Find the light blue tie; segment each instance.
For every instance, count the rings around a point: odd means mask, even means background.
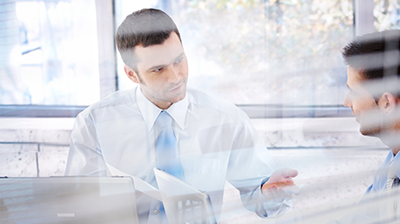
[[[157,164],[158,168],[165,171],[170,174],[175,176],[183,180],[183,173],[178,150],[177,143],[172,127],[172,118],[166,111],[162,111],[159,115],[156,121],[157,125],[160,127],[161,131],[158,139],[157,146]]]

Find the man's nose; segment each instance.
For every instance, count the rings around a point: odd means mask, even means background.
[[[348,92],[345,97],[343,103],[344,106],[347,107],[351,108],[352,107],[351,100],[349,94],[349,92]]]
[[[173,66],[169,66],[168,73],[168,82],[172,83],[176,83],[180,81],[181,77],[179,74],[179,72],[178,68],[177,68]]]

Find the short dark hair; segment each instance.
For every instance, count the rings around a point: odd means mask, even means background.
[[[163,11],[156,9],[149,8],[147,9],[142,9],[134,12],[126,17],[126,18],[119,27],[116,34],[116,42],[118,49],[125,64],[136,70],[137,60],[134,49],[137,46],[147,47],[153,45],[161,44],[170,37],[171,32],[175,32],[181,41],[179,32],[176,25],[170,17]]]
[[[347,65],[358,71],[360,71],[364,79],[368,80],[375,79],[381,79],[388,76],[400,76],[400,30],[388,30],[386,31],[373,33],[364,35],[356,38],[344,48],[342,54]]]
[[[347,65],[360,72],[362,78],[366,81],[373,81],[375,85],[374,89],[369,89],[377,102],[384,91],[390,92],[395,96],[400,97],[400,86],[398,85],[400,80],[400,30],[388,30],[386,31],[378,32],[364,35],[356,38],[343,49],[342,55]]]

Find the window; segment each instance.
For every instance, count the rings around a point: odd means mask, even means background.
[[[220,96],[238,105],[253,117],[314,116],[322,111],[322,116],[332,115],[342,110],[346,117],[350,113],[341,106],[345,92],[346,72],[340,53],[344,45],[361,32],[357,30],[366,26],[363,22],[369,21],[361,9],[374,12],[374,25],[376,30],[399,27],[399,2],[388,0],[370,0],[371,8],[365,7],[368,2],[359,0],[255,0],[249,1],[227,0],[167,0],[133,1],[125,0],[103,1],[46,0],[38,1],[9,0],[1,4],[2,32],[0,39],[1,48],[0,67],[0,116],[13,116],[17,110],[36,107],[38,111],[45,108],[77,111],[119,89],[126,89],[134,86],[124,73],[121,59],[116,51],[113,32],[127,14],[144,7],[154,7],[164,9],[174,20],[180,29],[190,68],[189,86]],[[70,115],[67,113],[59,116],[76,116],[75,112]],[[44,113],[48,116],[57,116],[52,113]],[[337,112],[325,114],[324,110]],[[10,107],[11,111],[3,112]]]
[[[346,71],[341,58],[341,50],[353,36],[353,8],[351,0],[331,1],[310,1],[306,0],[298,1],[238,1],[234,0],[224,1],[181,1],[173,0],[166,6],[156,1],[140,7],[158,7],[168,12],[177,24],[180,31],[189,62],[189,86],[218,95],[240,105],[246,104],[257,105],[275,104],[292,105],[341,105],[345,93]],[[127,14],[136,9],[130,1],[116,1],[121,14],[117,16],[117,27]],[[128,88],[130,84],[122,69],[119,72],[121,89]],[[119,63],[118,68],[123,67]]]
[[[0,3],[2,22],[0,41],[1,46],[0,69],[0,104],[7,105],[68,105],[72,106],[83,105],[88,105],[100,99],[98,46],[96,12],[95,0],[83,1],[61,0],[53,0],[51,1],[11,1]]]
[[[374,25],[376,31],[381,31],[389,29],[399,29],[400,27],[400,4],[398,1],[394,0],[374,0],[374,8],[373,13],[375,18]]]

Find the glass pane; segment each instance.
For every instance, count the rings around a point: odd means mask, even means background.
[[[374,14],[375,20],[374,24],[376,32],[377,31],[381,31],[391,29],[400,29],[400,4],[398,0],[374,0]]]
[[[97,42],[96,9],[94,0],[83,1],[77,0],[52,0],[50,1],[12,1],[0,4],[2,9],[0,13],[2,30],[0,37],[0,54],[0,104],[29,104],[52,105],[88,105],[100,99],[99,86]]]
[[[124,10],[124,15],[117,19],[117,27],[127,14],[141,7],[158,7],[167,12],[176,22],[181,33],[183,43],[189,62],[189,86],[218,95],[237,104],[285,104],[308,105],[340,105],[345,94],[346,72],[341,56],[341,50],[352,37],[353,29],[353,8],[351,0],[271,0],[267,1],[257,0],[240,1],[234,0],[199,0],[185,1],[179,0],[163,1],[159,0],[145,6],[134,5],[132,2],[128,7],[127,1],[117,1],[117,9]],[[119,60],[120,88],[124,89],[132,86],[121,68],[123,63]]]

